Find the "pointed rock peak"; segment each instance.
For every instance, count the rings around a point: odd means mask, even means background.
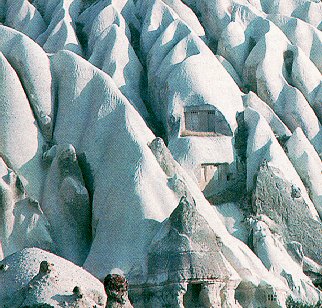
[[[181,199],[178,206],[164,223],[163,227],[161,227],[160,232],[155,238],[150,247],[148,255],[148,281],[157,277],[162,280],[166,276],[168,281],[175,282],[194,280],[211,280],[215,279],[239,281],[239,276],[232,268],[221,252],[222,243],[221,239],[213,230],[201,214],[197,210],[196,204],[193,198],[184,196]]]
[[[171,230],[179,234],[179,238],[183,237],[188,237],[190,242],[188,251],[192,252],[199,251],[202,253],[218,254],[220,252],[222,244],[221,239],[214,231],[210,226],[204,217],[198,212],[195,200],[192,196],[188,195],[182,197],[177,208],[173,211],[169,218],[169,221],[171,225]],[[168,237],[172,237],[171,232],[170,232]],[[221,255],[220,260],[223,258]]]
[[[198,220],[202,220],[203,223],[207,224],[203,217],[197,212],[195,201],[194,199],[189,197],[183,196],[180,201],[178,207],[174,210],[170,216],[170,220],[172,227],[178,230],[179,233],[192,234],[195,228],[194,226]]]

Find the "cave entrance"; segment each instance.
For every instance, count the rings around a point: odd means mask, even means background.
[[[183,297],[183,303],[185,308],[196,308],[203,307],[200,302],[200,295],[202,288],[202,284],[200,283],[189,283],[187,289],[187,291]]]
[[[200,187],[202,190],[208,185],[210,181],[213,181],[219,184],[225,183],[226,182],[230,180],[231,176],[229,172],[229,164],[227,163],[205,163],[201,164],[199,183]]]

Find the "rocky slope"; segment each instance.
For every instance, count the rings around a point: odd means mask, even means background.
[[[296,302],[318,307],[322,297],[322,162],[322,77],[322,3],[316,0],[5,0],[0,0],[0,210],[0,307],[35,307],[46,304],[51,307],[132,307],[176,307],[287,307]],[[109,273],[125,275],[127,281]]]

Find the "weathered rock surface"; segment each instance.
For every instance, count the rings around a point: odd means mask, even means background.
[[[2,259],[18,251],[27,247],[39,247],[49,249],[53,248],[53,242],[50,233],[50,226],[42,210],[38,201],[29,196],[20,178],[12,169],[8,168],[3,159],[0,157],[0,175],[1,179],[0,183],[1,213],[0,215],[1,219],[0,223],[1,227],[0,232],[0,258]]]
[[[107,302],[106,307],[109,308],[129,308],[133,307],[130,302],[128,298],[128,283],[124,276],[123,276],[116,274],[110,274],[105,277],[104,282],[104,286],[107,297]]]
[[[34,40],[36,40],[39,35],[43,33],[46,29],[46,24],[38,10],[27,0],[20,0],[18,1],[9,1],[6,5],[6,15],[5,17],[6,21],[6,25],[21,32],[25,34]]]
[[[140,94],[140,88],[142,80],[143,67],[136,55],[123,29],[114,23],[109,26],[96,40],[90,57],[89,62],[98,67],[103,71],[110,75],[122,93],[128,98],[131,103],[145,119],[149,116]],[[114,42],[112,45],[110,41]]]
[[[50,166],[45,183],[44,189],[42,206],[51,226],[51,235],[54,240],[54,252],[78,265],[83,264],[89,252],[91,241],[91,222],[92,210],[90,205],[89,194],[85,186],[77,155],[74,146],[67,144],[60,144],[54,146],[44,153],[44,159]]]
[[[316,152],[313,147],[307,139],[300,128],[297,128],[293,134],[290,138],[286,143],[287,153],[292,163],[302,180],[305,185],[314,204],[321,218],[322,216],[322,176],[321,172],[322,168],[321,160]]]
[[[35,114],[38,123],[44,135],[47,139],[51,138],[53,126],[52,120],[53,114],[54,94],[52,86],[52,79],[50,66],[48,57],[41,47],[25,35],[19,32],[4,26],[0,24],[0,50],[9,62],[18,75],[32,109]],[[8,78],[15,78],[14,74],[8,74]],[[1,82],[5,82],[3,78]]]
[[[44,19],[48,25],[43,33],[38,36],[36,42],[42,46],[47,53],[54,53],[62,49],[66,50],[70,50],[78,54],[82,55],[82,48],[80,45],[76,32],[76,27],[75,20],[79,13],[82,5],[82,0],[70,1],[63,0],[59,1],[53,1],[35,0],[33,3],[43,15]]]
[[[197,305],[205,305],[227,307],[239,307],[234,298],[234,290],[242,280],[221,252],[221,241],[219,237],[208,224],[206,220],[199,214],[193,200],[188,200],[183,196],[178,206],[172,213],[169,218],[163,225],[148,249],[147,258],[146,278],[144,290],[151,293],[149,304],[158,307],[166,305],[170,305],[175,307],[188,306],[194,303]],[[132,295],[135,307],[143,307],[142,303],[144,300],[136,288],[140,288],[134,281]],[[169,294],[167,300],[153,291],[164,284]],[[198,283],[201,288],[198,294],[189,294],[190,288],[194,287],[193,283]]]
[[[121,93],[109,76],[83,59],[70,52],[65,51],[57,53],[53,59],[54,66],[59,78],[59,91],[60,103],[54,136],[59,144],[68,143],[73,145],[83,164],[92,197],[92,246],[83,266],[101,279],[116,266],[126,272],[136,260],[140,260],[144,254],[145,247],[153,235],[155,226],[169,215],[178,201],[177,197],[168,185],[166,177],[147,144],[153,140],[154,136],[138,113]],[[73,116],[80,110],[79,117]]]
[[[294,301],[316,306],[322,294],[316,287],[321,287],[321,215],[322,99],[321,56],[322,2],[316,0],[0,0],[0,258],[19,264],[11,274],[6,265],[0,266],[0,305],[18,306],[117,307],[131,306],[127,296],[127,283],[124,277],[129,278],[130,299],[136,307],[251,307],[284,307]],[[107,276],[107,303],[102,285],[74,264],[80,265],[102,280]],[[48,262],[46,272],[37,273],[42,260]],[[60,256],[54,255],[25,247],[40,247]]]
[[[256,214],[265,214],[279,226],[279,233],[282,237],[285,243],[293,241],[301,243],[303,247],[304,254],[320,264],[322,263],[321,254],[322,256],[322,249],[320,244],[322,240],[322,223],[313,219],[299,189],[283,178],[279,170],[269,166],[264,162],[259,171],[256,180],[255,189],[253,195],[253,209]]]
[[[257,112],[251,108],[248,107],[245,111],[245,122],[248,128],[247,155],[247,188],[250,192],[255,186],[256,177],[261,164],[266,160],[270,166],[275,167],[279,172],[283,178],[293,185],[301,190],[301,195],[310,212],[310,216],[320,222],[317,211],[308,194],[302,181],[288,157],[274,135],[265,119]]]
[[[315,287],[309,277],[306,276],[303,272],[302,266],[296,263],[288,253],[279,238],[278,230],[276,230],[277,223],[275,224],[262,214],[258,220],[256,217],[252,223],[252,243],[254,251],[259,258],[260,258],[267,269],[285,278],[289,287],[298,298],[309,303],[313,296],[316,303],[319,299],[319,292]]]
[[[35,248],[29,248],[12,255],[1,261],[0,280],[0,307],[10,307],[15,308],[40,304],[46,304],[52,307],[78,307],[82,308],[95,307],[105,307],[106,297],[103,284],[98,280],[86,271],[70,262],[51,253]]]
[[[1,129],[0,136],[0,152],[1,156],[5,161],[21,178],[30,196],[37,200],[40,200],[42,191],[44,167],[41,160],[42,148],[45,142],[40,130],[37,124],[30,105],[18,76],[16,72],[1,52],[0,54],[0,63],[1,67],[0,74],[0,85],[1,89],[0,100],[1,109],[0,114],[0,125]]]

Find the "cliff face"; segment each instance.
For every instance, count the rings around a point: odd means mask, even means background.
[[[321,81],[322,59],[322,3],[316,0],[60,0],[0,0],[0,259],[0,307],[20,307],[41,304],[75,307],[131,306],[127,296],[135,307],[284,307],[292,300],[314,305],[321,299],[322,163],[322,92]],[[100,282],[108,275],[115,290],[105,291],[116,298],[109,301]],[[42,261],[56,264],[53,271],[37,273]],[[128,281],[117,278],[116,274],[126,275]],[[117,281],[124,287],[114,286]]]

